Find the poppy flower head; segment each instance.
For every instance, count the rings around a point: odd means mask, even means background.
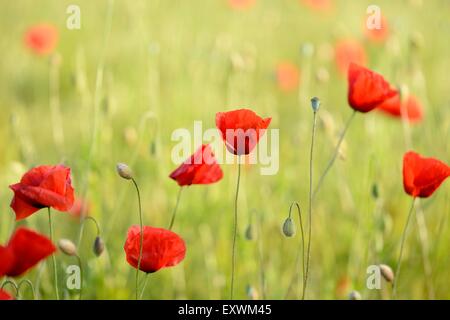
[[[0,289],[0,300],[14,300],[13,296],[12,296],[6,291],[2,289]]]
[[[26,31],[24,39],[25,45],[37,55],[45,55],[49,54],[53,51],[56,46],[58,38],[58,31],[53,25],[49,24],[39,24],[31,27]]]
[[[279,88],[283,91],[287,92],[295,90],[298,88],[300,76],[300,73],[296,65],[289,62],[282,62],[277,65],[276,72],[276,80]]]
[[[382,43],[386,41],[389,36],[389,26],[388,21],[385,16],[381,15],[380,20],[380,24],[379,28],[368,28],[366,24],[366,21],[364,21],[364,30],[366,38],[375,43]]]
[[[408,151],[404,156],[403,161],[403,179],[404,189],[406,193],[414,197],[420,197],[425,198],[431,196],[438,187],[444,182],[446,178],[450,176],[450,167],[438,160],[433,158],[426,158],[412,151]]]
[[[0,247],[0,276],[5,275],[12,277],[16,277],[22,275],[42,260],[46,258],[55,252],[56,248],[49,239],[42,235],[26,228],[20,227],[15,232],[10,239],[6,247]]]
[[[70,172],[70,168],[60,165],[54,166],[38,166],[28,171],[22,178],[20,182],[9,186],[14,191],[14,196],[10,205],[16,215],[16,220],[24,219],[40,209],[46,207],[51,207],[60,211],[67,211],[72,208],[74,201],[74,190],[71,184]]]
[[[240,109],[227,112],[218,112],[216,115],[216,126],[220,132],[228,151],[236,155],[247,155],[254,149],[260,139],[264,134],[271,121],[271,118],[262,118],[252,111],[248,109]]]
[[[187,186],[195,184],[209,184],[214,183],[222,179],[223,175],[222,170],[216,160],[214,154],[211,149],[210,145],[203,144],[193,155],[187,159],[175,170],[171,173],[169,177],[176,181],[181,186]]]
[[[144,235],[143,240],[142,254],[140,266],[140,270],[147,273],[152,273],[164,268],[174,266],[181,262],[185,258],[186,248],[185,243],[183,239],[175,233],[166,229],[144,226],[143,231]],[[132,267],[137,268],[140,250],[140,227],[135,225],[130,227],[124,247],[127,261]]]
[[[381,75],[354,63],[351,63],[348,70],[348,103],[354,110],[365,113],[370,111],[386,100],[398,94],[397,90],[392,89],[389,83]]]
[[[364,66],[367,62],[367,58],[365,50],[362,44],[356,40],[350,39],[344,39],[337,42],[334,49],[336,66],[340,74],[345,76],[347,73],[350,64],[353,63]]]
[[[408,96],[402,104],[401,102],[400,95],[398,94],[393,97],[385,101],[378,106],[377,109],[393,117],[402,118],[403,116],[411,123],[415,123],[421,121],[423,118],[423,108],[418,99],[414,96]]]

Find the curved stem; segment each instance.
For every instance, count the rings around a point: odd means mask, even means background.
[[[316,198],[315,197],[321,186],[326,176],[331,168],[339,153],[339,150],[344,138],[347,131],[357,111],[353,111],[353,112],[347,121],[345,126],[340,136],[333,155],[328,164],[326,168],[319,179],[319,181],[316,186],[312,195],[312,198]]]
[[[180,187],[178,193],[176,203],[173,211],[172,214],[171,220],[168,229],[171,230],[172,230],[173,225],[175,220],[177,211],[179,204],[179,202],[181,197],[182,189],[184,188]]]
[[[83,270],[82,263],[81,259],[79,255],[75,255],[75,256],[77,259],[79,265],[80,271],[80,285],[79,300],[82,300],[82,296],[83,282]]]
[[[20,281],[18,285],[18,290],[20,291],[22,285],[27,283],[30,288],[32,292],[33,298],[33,300],[36,300],[36,296],[34,287],[32,282],[28,279],[24,279]]]
[[[56,296],[56,300],[60,300],[59,299],[58,278],[55,254],[52,254],[52,260],[54,275],[54,283]],[[48,216],[49,230],[49,234],[51,242],[53,243],[53,238],[54,238],[53,234],[52,219],[50,208],[51,207],[47,207],[48,209]]]
[[[392,295],[393,299],[395,299],[397,290],[397,285],[400,273],[401,267],[401,262],[403,254],[403,251],[407,233],[407,230],[414,210],[415,198],[413,198],[404,229],[402,235],[400,250],[399,256],[397,261],[397,265],[393,286],[393,291]]]
[[[83,224],[84,224],[86,220],[90,220],[93,221],[96,226],[97,234],[97,236],[100,236],[101,231],[99,230],[101,230],[98,223],[96,219],[90,216],[86,216],[83,222]]]
[[[135,282],[136,290],[136,300],[140,299],[139,298],[139,274],[140,268],[143,249],[143,240],[144,236],[143,229],[143,225],[142,210],[140,193],[139,188],[134,178],[131,179],[135,187],[137,193],[139,209],[139,213],[140,233],[140,249],[139,253],[138,262],[136,273],[136,278]]]
[[[296,260],[295,265],[296,265],[294,274],[293,275],[288,289],[285,296],[285,299],[287,299],[291,291],[293,284],[295,280],[298,275],[298,267],[300,259],[300,253],[302,256],[302,273],[303,279],[302,283],[303,285],[302,292],[302,296],[304,295],[305,287],[305,276],[306,272],[305,259],[305,240],[304,233],[303,220],[301,214],[301,210],[300,206],[297,201],[290,204],[289,213],[289,218],[291,218],[292,210],[294,204],[297,208],[298,215],[301,234],[301,247],[297,252]]]
[[[15,289],[16,293],[16,298],[19,298],[20,294],[19,287],[17,285],[14,280],[4,280],[4,281],[1,286],[0,289],[3,289],[5,286],[9,284],[10,285]]]
[[[316,112],[314,112],[313,117],[313,125],[311,143],[310,153],[309,174],[310,177],[309,182],[309,210],[308,221],[309,219],[308,228],[308,240],[306,260],[306,268],[304,276],[304,282],[303,289],[302,300],[304,300],[306,295],[307,284],[309,273],[309,271],[311,252],[312,224],[312,205],[313,195],[312,191],[313,175],[313,155],[315,135],[316,123]],[[339,146],[342,141],[344,135],[343,134],[337,148],[336,156],[339,150]],[[351,118],[353,118],[354,112]],[[348,123],[346,127],[348,129]],[[345,128],[344,133],[345,133],[346,129]],[[333,160],[334,163],[335,156]]]
[[[236,257],[236,246],[237,230],[238,208],[238,198],[240,181],[241,169],[241,159],[239,155],[238,160],[238,173],[236,191],[235,197],[234,216],[234,228],[233,235],[232,256],[232,260],[231,281],[231,285],[230,300],[233,300],[234,286],[235,271]]]

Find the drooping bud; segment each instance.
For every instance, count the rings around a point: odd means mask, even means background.
[[[394,273],[391,267],[385,264],[380,264],[379,266],[381,274],[386,281],[392,283],[393,283],[394,279]]]
[[[69,256],[76,256],[77,254],[77,250],[76,246],[71,240],[67,239],[60,239],[58,242],[58,246],[61,251],[65,254]]]
[[[319,110],[320,106],[321,103],[319,98],[315,97],[314,96],[311,100],[311,105],[314,112],[317,112]]]
[[[93,247],[94,254],[98,257],[103,253],[105,247],[104,242],[100,236],[97,236],[95,239]]]
[[[295,225],[293,221],[290,217],[288,217],[283,224],[282,231],[283,229],[283,234],[287,237],[292,237],[294,236],[296,231],[295,229]]]
[[[249,224],[246,229],[245,234],[245,238],[250,241],[253,240],[254,240],[255,236],[254,228],[253,228],[252,224]]]
[[[129,180],[133,178],[133,175],[131,170],[128,165],[127,165],[123,163],[118,163],[116,166],[117,171],[120,177]]]
[[[362,300],[362,298],[359,292],[354,290],[349,293],[348,298],[350,300]]]
[[[375,183],[373,183],[372,188],[372,195],[374,199],[378,199],[379,195],[378,185]]]

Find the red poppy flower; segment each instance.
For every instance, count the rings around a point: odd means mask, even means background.
[[[48,24],[41,24],[33,26],[26,31],[24,39],[26,46],[30,49],[35,53],[39,55],[46,55],[52,52],[56,46],[58,38],[58,32],[56,28],[52,25]]]
[[[348,103],[354,110],[365,113],[370,111],[386,100],[398,94],[397,90],[392,89],[389,83],[380,75],[368,69],[353,63],[351,63],[348,70]]]
[[[9,293],[2,289],[0,289],[0,300],[14,300],[14,299]]]
[[[140,270],[148,273],[152,273],[166,267],[174,266],[181,262],[184,259],[186,251],[184,240],[174,232],[165,229],[152,227],[148,226],[144,226],[143,229],[144,234],[143,239],[142,255],[141,259]],[[132,267],[137,268],[140,249],[140,227],[135,225],[130,227],[124,247],[127,261]]]
[[[364,66],[367,62],[367,58],[365,50],[363,46],[358,41],[351,39],[344,39],[337,42],[335,46],[335,60],[338,71],[343,75],[346,75],[350,64],[353,63]]]
[[[249,154],[254,148],[258,142],[261,136],[263,136],[272,119],[270,118],[262,118],[252,111],[248,109],[239,109],[227,112],[218,112],[216,115],[216,126],[219,130],[229,152],[230,152],[236,155],[240,155]]]
[[[54,166],[39,166],[32,169],[25,174],[19,183],[9,186],[14,192],[14,197],[11,203],[11,207],[14,211],[16,215],[16,220],[20,220],[25,218],[42,208],[47,207],[51,207],[60,211],[67,211],[72,208],[74,201],[74,190],[71,184],[70,172],[70,168],[60,165]]]
[[[431,196],[434,192],[443,182],[446,178],[450,176],[450,167],[438,160],[433,158],[425,158],[411,150],[404,155],[403,162],[403,183],[405,192],[414,197],[423,197],[423,198]]]
[[[44,236],[31,230],[21,227],[14,232],[6,247],[0,247],[0,276],[5,275],[12,277],[20,276],[33,267],[42,260],[51,255],[56,251],[56,248],[50,240]]]
[[[405,117],[408,121],[413,123],[421,121],[423,117],[423,110],[422,106],[416,97],[412,96],[407,97],[402,106],[400,99],[400,95],[397,94],[393,97],[385,101],[376,108],[381,111],[394,117],[402,118],[402,112],[405,112]],[[403,107],[404,111],[401,111]]]
[[[381,43],[385,42],[389,35],[389,25],[387,19],[382,15],[381,14],[380,23],[380,27],[381,28],[377,29],[376,28],[372,29],[367,28],[366,21],[364,24],[364,28],[366,37],[371,41],[377,43]]]
[[[183,162],[179,167],[170,174],[170,177],[177,182],[179,186],[183,186],[195,184],[210,184],[218,181],[222,179],[223,173],[215,158],[210,146],[204,144],[190,157]]]
[[[282,62],[277,65],[276,72],[276,77],[277,83],[279,87],[282,91],[292,91],[297,89],[299,84],[300,73],[296,65],[289,62]]]
[[[251,8],[254,4],[255,4],[256,0],[228,0],[228,3],[231,8],[237,10],[243,10]]]

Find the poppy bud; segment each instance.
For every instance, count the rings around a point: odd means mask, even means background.
[[[123,163],[118,163],[116,167],[118,174],[123,178],[129,180],[133,178],[132,172],[128,165],[127,165]]]
[[[351,300],[361,300],[362,298],[359,292],[357,291],[351,291],[349,294],[348,299]]]
[[[253,228],[254,229],[250,223],[247,227],[246,231],[245,232],[245,238],[250,241],[250,240],[254,240],[255,236],[254,232]]]
[[[99,257],[103,252],[105,247],[104,242],[100,236],[97,236],[95,239],[93,247],[93,250],[96,256]]]
[[[283,225],[282,231],[283,229],[283,234],[287,237],[292,237],[294,236],[296,231],[295,230],[295,226],[292,219],[289,216],[285,221]]]
[[[76,256],[77,254],[77,250],[76,246],[71,240],[65,239],[60,239],[58,242],[58,246],[61,251],[65,254],[69,256]]]
[[[381,274],[386,281],[392,283],[394,280],[394,273],[390,266],[384,264],[380,264],[379,266]]]
[[[321,103],[319,98],[315,97],[314,96],[311,100],[311,105],[314,112],[317,112],[319,110],[320,106]]]
[[[379,193],[378,186],[375,182],[372,186],[372,195],[374,199],[377,199],[379,197]]]

